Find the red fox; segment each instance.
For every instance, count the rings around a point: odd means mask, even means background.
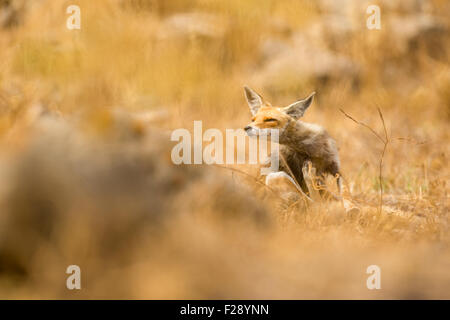
[[[248,136],[259,136],[266,129],[279,129],[280,158],[279,165],[280,171],[267,174],[266,181],[267,185],[280,189],[280,185],[284,185],[281,193],[284,198],[288,198],[294,194],[298,195],[298,191],[309,196],[320,188],[320,194],[324,195],[324,179],[327,174],[336,176],[339,192],[339,197],[331,196],[340,200],[341,188],[340,163],[336,143],[321,126],[304,122],[299,120],[312,103],[315,93],[310,94],[306,99],[295,102],[285,107],[274,107],[253,90],[245,86],[245,95],[252,114],[252,122],[244,128]],[[319,184],[319,188],[313,186],[316,181],[315,185]],[[291,186],[286,188],[286,183]],[[313,180],[315,175],[317,180]]]

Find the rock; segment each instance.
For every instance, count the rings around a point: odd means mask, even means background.
[[[215,39],[223,37],[227,30],[227,25],[225,20],[220,16],[212,14],[199,12],[194,12],[190,13],[181,13],[175,14],[163,20],[162,26],[158,36],[160,39],[164,39],[178,37],[196,36]]]
[[[326,14],[321,16],[320,20],[314,23],[305,30],[309,38],[323,46],[336,50],[341,45],[346,43],[359,29],[359,28],[355,22],[347,16],[335,14]]]
[[[267,43],[261,48],[261,53],[265,58],[266,61],[260,70],[254,76],[254,81],[260,85],[267,88],[281,86],[287,81],[291,83],[302,83],[310,81],[322,81],[326,82],[333,79],[338,80],[346,80],[357,81],[359,74],[359,66],[346,56],[337,54],[310,41],[307,37],[298,32],[292,39],[291,44],[272,44],[272,48],[269,51]],[[268,52],[272,52],[272,56],[268,57]]]
[[[260,54],[263,61],[267,61],[276,56],[290,49],[290,48],[289,44],[285,41],[281,39],[273,38],[268,38],[262,42],[260,49]]]
[[[361,13],[364,14],[367,7],[374,4],[379,5],[382,10],[384,9],[387,11],[392,12],[415,13],[429,10],[431,5],[429,0],[404,0],[400,1],[380,0],[375,2],[370,0],[318,0],[317,3],[318,8],[323,12],[332,13],[332,14],[349,15]]]
[[[22,0],[6,0],[2,1],[0,0],[0,28],[11,28],[19,25],[25,20],[25,16],[32,6],[41,5],[46,1],[44,0],[36,0],[32,1]]]
[[[443,38],[448,36],[448,27],[445,23],[440,21],[434,16],[426,14],[414,14],[416,15],[398,16],[391,16],[387,21],[387,26],[392,32],[391,36],[395,39],[396,46],[402,53],[409,54],[419,46],[419,44],[423,44],[427,48],[430,55],[434,57],[438,57],[440,52],[445,49],[441,45]]]
[[[89,248],[111,266],[119,267],[131,255],[132,251],[142,248],[143,238],[157,243],[172,220],[184,217],[189,221],[217,221],[221,223],[240,221],[257,227],[267,226],[267,210],[256,201],[247,189],[238,185],[220,169],[211,166],[173,165],[170,154],[173,143],[169,136],[156,129],[148,131],[144,138],[136,140],[101,140],[77,129],[78,125],[62,119],[53,119],[51,124],[41,117],[35,121],[34,135],[11,156],[0,154],[0,273],[0,277],[17,277],[29,285],[37,266],[29,262],[34,258],[48,263],[46,256],[42,254],[41,247],[51,244],[51,253],[57,264],[66,260],[66,254],[83,259],[79,254],[86,247],[83,241],[89,239]],[[59,249],[69,242],[73,243],[64,252]],[[102,273],[106,265],[97,270]],[[68,266],[59,265],[62,271]],[[40,113],[39,107],[32,112]]]
[[[0,2],[0,28],[9,28],[18,25],[23,15],[24,7],[24,3],[15,1]]]

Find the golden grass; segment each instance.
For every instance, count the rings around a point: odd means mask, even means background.
[[[61,168],[52,169],[57,162],[36,167],[49,169],[36,180],[54,191],[45,194],[56,198],[70,218],[59,219],[48,240],[24,235],[24,244],[16,243],[21,267],[0,267],[0,297],[11,298],[401,298],[450,298],[449,168],[450,74],[449,58],[450,42],[448,33],[438,47],[442,56],[433,59],[425,46],[407,53],[395,48],[391,30],[371,31],[364,29],[365,15],[360,30],[335,49],[356,61],[364,69],[357,89],[345,78],[327,85],[312,80],[301,84],[279,80],[275,90],[258,89],[274,104],[287,104],[316,90],[318,98],[305,116],[305,120],[323,125],[338,142],[343,171],[354,200],[363,210],[356,216],[347,216],[339,203],[314,204],[305,211],[293,206],[287,208],[275,206],[274,198],[261,199],[266,190],[252,178],[258,171],[250,166],[238,167],[247,174],[220,168],[205,169],[231,176],[235,189],[245,188],[249,198],[255,195],[258,201],[235,200],[232,191],[217,191],[204,181],[186,186],[181,195],[164,200],[175,203],[175,216],[161,225],[142,221],[143,229],[133,235],[134,224],[126,219],[128,211],[138,210],[133,204],[133,195],[117,204],[117,211],[101,229],[107,236],[97,234],[96,226],[103,225],[93,215],[115,210],[107,200],[113,192],[101,200],[79,193],[68,195],[58,191],[60,184],[76,191],[79,176],[68,174]],[[137,111],[168,110],[169,116],[157,129],[192,128],[193,120],[203,120],[203,127],[241,128],[250,121],[242,89],[259,67],[258,48],[264,39],[281,36],[271,21],[281,21],[285,29],[301,31],[324,18],[314,1],[236,0],[218,1],[206,0],[186,1],[182,0],[76,1],[82,11],[82,28],[78,32],[65,29],[65,9],[72,1],[39,1],[29,9],[18,27],[0,30],[0,136],[4,158],[28,159],[27,113],[33,105],[40,104],[69,121],[78,120],[74,130],[87,134],[88,140],[97,141],[90,133],[104,133],[116,130],[111,110]],[[161,38],[164,19],[175,13],[200,11],[218,15],[227,26],[225,34],[216,38],[188,36]],[[379,159],[384,146],[372,133],[346,118],[338,109],[343,109],[385,137],[376,107],[382,109],[390,142],[384,155],[382,183],[384,191],[383,208],[379,211]],[[269,216],[269,226],[260,228],[244,218],[230,221],[215,216],[216,210],[242,217],[257,202]],[[83,276],[83,290],[74,293],[65,288],[65,268],[70,264],[80,264]],[[121,159],[121,149],[96,164],[96,154],[110,151],[97,146],[79,163],[88,167],[92,161],[95,174],[113,163],[113,156]],[[380,265],[382,272],[382,290],[366,289],[366,268],[372,264]],[[3,217],[0,222],[15,232],[26,233],[39,227],[39,221],[10,224]],[[432,10],[437,16],[448,17],[449,7],[445,1],[432,1]],[[23,186],[29,184],[6,178],[1,181],[0,191],[17,184]],[[118,135],[105,135],[101,144],[114,145]],[[12,201],[27,203],[35,189]],[[135,157],[126,144],[118,144],[126,156]],[[1,202],[0,213],[8,217],[10,208]],[[126,187],[126,179],[117,178],[118,189]],[[145,149],[146,143],[133,144],[131,148]],[[110,241],[117,252],[109,253],[109,244],[101,241]],[[30,249],[22,248],[31,242],[39,244]],[[394,13],[383,10],[383,17]],[[17,212],[29,212],[20,206]]]

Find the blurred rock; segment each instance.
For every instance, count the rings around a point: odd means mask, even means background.
[[[23,0],[0,0],[0,28],[11,28],[19,25],[25,20],[25,16],[32,6],[38,4],[45,2],[45,0],[35,0],[31,1]]]
[[[389,36],[393,38],[400,46],[406,50],[411,44],[421,38],[441,36],[448,32],[448,26],[430,13],[432,11],[432,7],[429,1],[415,0],[408,0],[404,1],[380,1],[376,3],[380,6],[381,14],[381,26],[382,30],[389,30]],[[311,39],[319,40],[323,44],[335,49],[340,42],[344,42],[365,28],[365,23],[367,15],[366,10],[369,5],[374,4],[370,1],[347,0],[334,1],[322,0],[319,3],[319,7],[324,13],[318,21],[308,28],[307,32]]]
[[[410,54],[421,45],[422,45],[426,48],[429,55],[436,58],[440,57],[445,58],[443,51],[445,48],[442,44],[444,40],[449,34],[449,27],[443,22],[439,21],[437,17],[425,14],[413,14],[415,15],[399,16],[391,16],[387,21],[387,27],[391,31],[391,35],[395,40],[397,48],[403,53]]]
[[[431,5],[429,0],[403,0],[399,1],[383,0],[379,0],[375,2],[370,0],[318,0],[317,5],[322,12],[344,15],[350,15],[359,13],[364,14],[367,7],[374,4],[379,6],[383,9],[389,10],[391,12],[415,13],[421,11],[429,10]]]
[[[342,46],[344,46],[359,29],[357,25],[348,17],[344,15],[332,14],[324,14],[319,21],[317,21],[307,28],[305,31],[309,38],[314,40],[317,43],[330,49],[335,50]]]
[[[331,80],[335,80],[340,81],[347,80],[353,83],[357,82],[359,74],[359,66],[349,58],[335,53],[312,42],[304,34],[298,33],[292,39],[290,43],[277,42],[276,40],[270,40],[261,47],[261,54],[266,62],[263,65],[261,69],[254,74],[254,81],[260,85],[267,88],[278,85],[283,86],[285,82],[296,83],[303,83],[311,81],[317,81],[322,83],[326,83]]]
[[[157,36],[161,39],[164,39],[178,37],[190,37],[188,36],[202,37],[215,39],[223,37],[227,30],[227,25],[225,20],[220,16],[212,14],[199,12],[193,12],[189,13],[180,13],[174,14],[163,20],[161,29]]]
[[[7,157],[0,157],[0,174],[2,178],[0,190],[0,276],[17,276],[25,282],[36,266],[29,261],[46,261],[40,254],[41,245],[49,245],[57,251],[51,251],[59,260],[83,250],[83,239],[89,238],[89,250],[95,253],[93,258],[105,258],[109,265],[119,266],[122,261],[130,259],[129,253],[139,249],[141,238],[157,240],[172,220],[182,217],[189,220],[216,221],[220,224],[232,221],[245,221],[249,227],[266,225],[268,216],[266,211],[242,185],[236,185],[222,170],[210,166],[174,165],[171,160],[171,149],[173,144],[167,135],[156,129],[148,129],[143,139],[106,140],[75,130],[77,126],[60,119],[46,117],[35,122],[32,137],[24,147]],[[58,248],[70,242],[72,251],[61,252]],[[78,259],[87,259],[85,255],[80,255]],[[75,228],[82,225],[82,230]]]
[[[291,48],[287,41],[281,39],[275,38],[269,38],[262,42],[260,49],[260,54],[263,61],[268,61],[274,57],[278,56],[282,53],[287,51]]]
[[[416,59],[421,57],[422,53],[434,58],[443,60],[447,58],[446,47],[442,45],[449,36],[448,24],[433,15],[423,13],[430,11],[428,2],[417,0],[395,2],[381,1],[381,30],[372,32],[366,29],[365,23],[367,6],[373,3],[369,1],[355,1],[351,0],[331,1],[324,0],[318,2],[319,9],[324,12],[317,20],[300,32],[295,33],[290,37],[271,37],[262,42],[260,49],[260,64],[257,66],[258,70],[254,75],[253,81],[261,86],[275,91],[291,87],[297,87],[313,82],[321,84],[338,81],[349,81],[354,87],[358,87],[363,71],[361,66],[343,53],[349,54],[348,48],[354,46],[356,41],[363,41],[362,46],[367,46],[368,50],[372,47],[377,50],[384,46],[391,48],[388,55],[395,61],[401,59],[402,64],[396,63],[399,74],[407,68],[418,63]],[[391,67],[387,62],[379,68],[386,71]]]
[[[9,28],[18,25],[22,17],[25,6],[25,1],[3,0],[0,3],[0,27],[5,28]]]

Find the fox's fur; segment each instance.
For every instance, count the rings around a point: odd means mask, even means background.
[[[258,93],[248,87],[244,87],[246,98],[253,116],[251,123],[244,128],[249,136],[257,136],[266,129],[278,129],[279,133],[280,153],[281,157],[279,165],[281,171],[272,176],[269,174],[266,179],[266,183],[270,182],[271,178],[276,177],[277,179],[284,175],[288,179],[292,174],[304,193],[310,194],[310,191],[305,180],[310,177],[304,177],[313,169],[315,171],[319,184],[323,184],[326,174],[336,176],[340,194],[341,191],[340,163],[336,143],[330,136],[325,129],[318,125],[304,122],[299,120],[303,115],[306,110],[311,104],[315,93],[303,100],[298,101],[286,107],[274,107],[263,99]]]

